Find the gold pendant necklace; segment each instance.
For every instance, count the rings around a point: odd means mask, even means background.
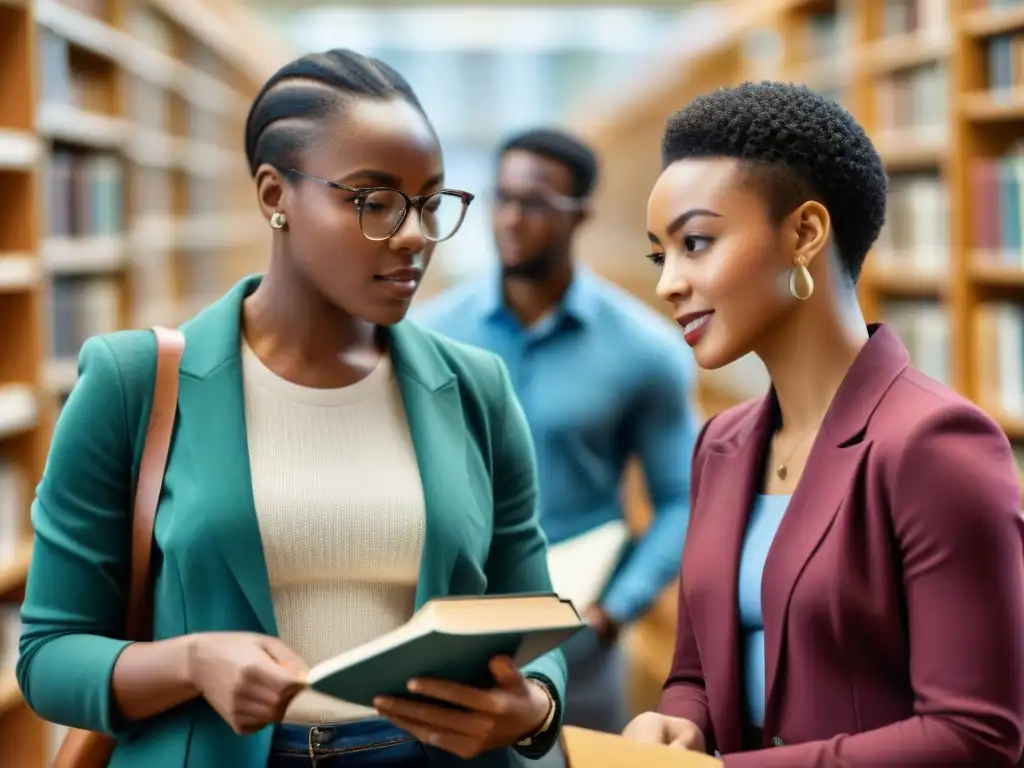
[[[788,474],[788,470],[787,466],[797,449],[812,435],[816,433],[817,428],[809,432],[793,447],[784,462],[780,463],[775,470],[776,476],[781,480],[785,480]],[[777,432],[773,440],[777,440]]]

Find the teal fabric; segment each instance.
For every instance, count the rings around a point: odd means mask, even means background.
[[[29,705],[46,720],[118,735],[120,743],[109,768],[211,768],[266,765],[273,728],[239,738],[203,700],[196,700],[145,722],[120,729],[111,716],[110,676],[125,642],[116,639],[123,631],[130,551],[130,504],[151,404],[155,367],[155,340],[150,331],[126,331],[89,339],[80,352],[78,381],[58,419],[46,468],[31,510],[36,539],[23,607],[18,679]],[[536,465],[530,433],[503,364],[496,356],[450,341],[405,321],[391,328],[392,355],[419,465],[426,502],[426,534],[416,603],[442,596],[550,591],[545,540],[538,523]],[[247,631],[278,634],[251,489],[239,352],[241,304],[261,279],[253,275],[183,326],[187,345],[181,368],[178,415],[154,535],[155,639],[209,631]],[[566,678],[564,657],[558,650],[530,664],[526,672],[550,684],[559,701],[563,700]],[[503,748],[469,764],[497,768],[523,759],[517,752]],[[537,758],[550,749],[559,731],[555,726],[528,756]],[[467,764],[448,754],[429,750],[435,766]]]

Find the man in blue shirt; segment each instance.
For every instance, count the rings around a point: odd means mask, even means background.
[[[597,177],[597,159],[590,148],[561,130],[537,129],[512,137],[501,147],[491,221],[502,270],[498,273],[458,285],[411,313],[414,321],[450,337],[495,352],[505,360],[529,422],[537,449],[542,527],[553,545],[622,517],[621,482],[627,460],[639,457],[656,514],[652,526],[634,545],[603,592],[601,600],[585,612],[593,632],[573,639],[565,649],[570,670],[565,722],[618,734],[628,722],[623,680],[623,662],[617,640],[620,629],[644,614],[677,573],[688,519],[691,454],[699,419],[689,405],[694,364],[677,328],[634,297],[572,261],[573,236],[588,215],[588,199]]]

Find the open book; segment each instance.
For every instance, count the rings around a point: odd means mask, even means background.
[[[705,754],[667,746],[634,742],[616,735],[570,726],[563,726],[560,737],[566,768],[622,768],[626,766],[640,768],[721,768],[722,761]]]
[[[406,624],[382,636],[314,666],[309,673],[309,686],[317,692],[369,707],[377,695],[412,697],[407,690],[407,682],[413,677],[432,677],[483,687],[494,685],[488,662],[496,655],[507,655],[521,666],[556,648],[586,625],[571,603],[554,594],[506,595],[440,598],[425,603]]]
[[[630,532],[624,520],[616,519],[577,536],[550,546],[548,550],[548,567],[554,591],[564,598],[570,600],[578,611],[582,612],[599,600],[619,564],[630,539]]]

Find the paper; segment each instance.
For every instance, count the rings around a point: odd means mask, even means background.
[[[624,520],[617,519],[550,547],[548,551],[548,566],[554,590],[561,597],[570,600],[578,612],[583,612],[597,601],[608,582],[629,540],[629,530]]]

